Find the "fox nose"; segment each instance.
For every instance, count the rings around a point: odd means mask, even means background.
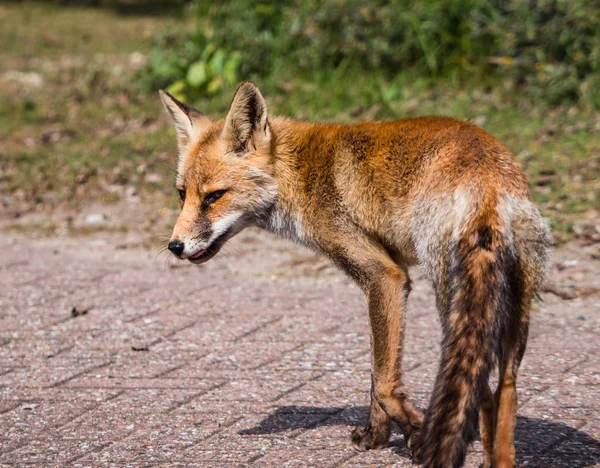
[[[180,241],[176,240],[177,241],[173,241],[169,242],[168,247],[169,250],[178,257],[182,257],[181,256],[184,250],[184,243]]]

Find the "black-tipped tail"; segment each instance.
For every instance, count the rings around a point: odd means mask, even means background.
[[[420,448],[419,458],[427,468],[461,467],[464,461],[467,447],[474,437],[478,412],[491,370],[499,353],[501,341],[508,329],[511,311],[512,280],[516,267],[515,254],[498,230],[486,226],[474,229],[451,245],[448,260],[450,288],[448,310],[442,312],[443,339],[440,366],[421,435],[417,443]]]

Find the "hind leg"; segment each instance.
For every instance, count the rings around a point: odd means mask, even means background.
[[[498,387],[495,394],[496,415],[495,419],[493,468],[513,468],[515,464],[514,431],[515,430],[518,399],[517,397],[516,382],[518,369],[525,351],[529,324],[528,320],[529,304],[527,304],[527,309],[521,318],[513,341],[504,345],[500,362]]]
[[[514,242],[518,260],[516,274],[512,279],[511,288],[513,292],[510,329],[507,339],[503,340],[499,366],[499,381],[495,396],[494,468],[515,467],[514,429],[516,425],[517,401],[516,379],[519,367],[525,351],[529,328],[529,319],[532,300],[546,276],[549,260],[550,233],[548,225],[541,217],[537,209],[529,203],[519,204],[507,199],[507,205],[511,205],[516,215],[512,222]]]
[[[494,396],[488,383],[486,387],[479,414],[480,430],[480,434],[484,455],[484,460],[482,468],[491,468],[493,464],[494,431],[495,427],[495,407]]]
[[[514,359],[511,358],[504,363],[501,370],[501,376],[495,396],[497,410],[494,443],[494,468],[513,468],[515,464],[514,433],[516,422],[517,403],[516,378],[516,373],[514,367]]]

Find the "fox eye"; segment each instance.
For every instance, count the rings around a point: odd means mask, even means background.
[[[228,190],[217,190],[206,195],[203,204],[206,207],[214,203],[222,197],[227,191]]]
[[[186,197],[186,194],[185,189],[178,189],[178,194],[181,202],[184,202]]]

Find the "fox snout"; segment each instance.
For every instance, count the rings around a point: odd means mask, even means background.
[[[176,256],[181,259],[186,259],[196,264],[203,263],[216,255],[225,243],[232,237],[244,228],[247,224],[242,211],[238,211],[227,214],[217,220],[211,221],[205,216],[196,218],[192,221],[181,217],[176,224],[171,238],[168,245],[168,249]]]
[[[187,259],[194,263],[202,263],[212,257],[220,248],[222,244],[221,243],[213,242],[209,239],[202,241],[197,238],[182,239],[175,237],[169,241],[167,248],[176,256],[181,259]]]
[[[176,224],[167,247],[175,256],[181,259],[188,259],[191,261],[198,259],[210,249],[214,250],[217,246],[212,245],[216,239],[215,232],[212,224],[206,217],[199,219],[191,220],[183,219],[180,218]]]
[[[186,258],[194,262],[195,260],[204,259],[203,257],[208,257],[208,253],[212,250],[215,250],[216,246],[209,245],[203,248],[202,248],[200,243],[193,241],[189,241],[185,242],[177,239],[169,242],[168,249],[176,256],[181,259],[185,259]]]
[[[170,250],[176,256],[181,258],[182,255],[185,247],[184,243],[178,240],[174,240],[176,241],[170,241],[168,245],[168,250]]]

